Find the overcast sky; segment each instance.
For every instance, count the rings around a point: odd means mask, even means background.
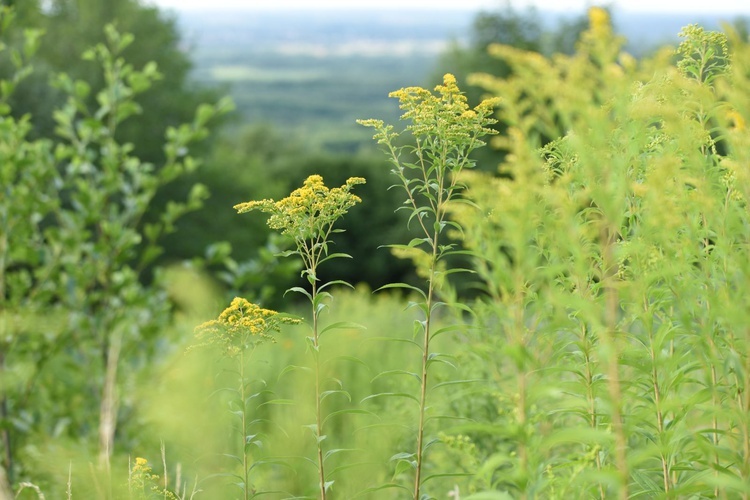
[[[147,2],[171,9],[195,10],[200,9],[212,10],[241,9],[326,9],[349,8],[375,8],[452,9],[477,10],[481,8],[495,8],[505,5],[504,0],[144,0]],[[620,0],[601,3],[612,4],[624,10],[633,11],[664,12],[707,12],[741,14],[750,14],[750,0]],[[587,0],[512,0],[512,5],[522,8],[532,4],[543,10],[565,10],[580,12],[588,6],[600,3]]]

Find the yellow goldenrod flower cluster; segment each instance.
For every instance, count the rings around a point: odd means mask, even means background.
[[[702,27],[696,24],[692,24],[684,27],[678,35],[683,39],[675,53],[681,58],[676,65],[684,75],[706,83],[711,84],[716,77],[729,71],[730,66],[729,49],[729,41],[726,33],[707,31]]]
[[[137,457],[134,464],[131,469],[128,483],[130,498],[138,499],[155,498],[162,498],[166,500],[178,500],[177,496],[166,488],[159,485],[160,476],[152,473],[152,469],[147,459],[141,457]]]
[[[326,239],[334,222],[348,211],[353,206],[362,200],[350,192],[355,185],[366,183],[365,179],[358,177],[349,178],[343,186],[330,189],[324,185],[323,178],[319,175],[311,175],[304,182],[303,186],[292,192],[288,197],[278,201],[269,199],[242,203],[234,206],[238,213],[243,213],[256,210],[271,214],[267,222],[269,227],[276,230],[280,230],[282,234],[291,236],[299,243],[306,240],[312,240],[322,237]]]
[[[131,469],[129,479],[129,487],[131,494],[135,492],[143,492],[147,484],[148,484],[159,479],[159,475],[152,474],[152,469],[148,464],[148,460],[141,457],[137,457],[134,464]]]
[[[600,7],[591,7],[588,12],[588,14],[590,29],[594,36],[601,38],[611,32],[611,25],[609,13],[604,9]]]
[[[729,121],[731,125],[731,129],[740,131],[745,130],[746,126],[746,122],[744,118],[737,110],[731,110],[726,113],[726,116]]]
[[[402,119],[411,120],[412,124],[407,127],[415,137],[439,137],[447,143],[455,143],[462,140],[472,140],[479,136],[495,132],[484,127],[496,122],[489,118],[500,99],[496,98],[485,100],[472,110],[468,105],[466,96],[459,90],[454,74],[445,74],[443,80],[443,84],[435,87],[435,94],[421,87],[408,87],[390,93],[389,96],[400,100],[400,108],[404,110]],[[359,124],[372,127],[380,131],[375,137],[379,143],[386,141],[391,129],[383,130],[383,123],[378,120],[358,120]]]
[[[202,342],[199,346],[217,345],[225,350],[225,354],[231,357],[237,355],[240,351],[266,340],[275,341],[270,333],[279,331],[282,324],[297,324],[300,320],[279,314],[275,311],[264,309],[242,298],[237,297],[231,303],[219,316],[218,319],[206,322],[195,328],[196,335]]]

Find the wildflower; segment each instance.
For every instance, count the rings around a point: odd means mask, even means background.
[[[140,499],[153,498],[162,498],[166,500],[179,500],[177,496],[166,488],[159,486],[160,476],[152,473],[152,469],[148,464],[148,460],[141,457],[137,457],[129,475],[128,486],[130,498]]]
[[[152,469],[148,464],[148,460],[141,457],[137,457],[131,471],[128,483],[129,488],[131,492],[137,491],[138,492],[143,492],[147,484],[152,481],[158,480],[159,476],[152,473]]]
[[[475,140],[475,145],[481,145],[478,136],[496,133],[485,127],[497,122],[489,117],[500,100],[496,98],[485,100],[473,109],[469,107],[466,96],[459,89],[455,76],[449,73],[444,75],[442,84],[435,87],[435,94],[421,87],[407,87],[390,93],[389,97],[398,98],[400,108],[405,110],[400,119],[412,122],[405,128],[418,138],[435,137],[458,144],[468,144]],[[376,129],[374,137],[380,144],[387,144],[399,134],[392,131],[392,125],[384,125],[381,120],[357,120],[362,125]]]
[[[746,127],[746,122],[742,115],[736,110],[732,110],[727,113],[727,117],[732,125],[732,129],[737,130],[744,130]]]
[[[701,82],[710,83],[718,76],[728,72],[730,65],[728,39],[726,34],[719,32],[705,30],[696,24],[685,26],[678,34],[683,40],[675,51],[680,58],[677,64],[678,69],[685,75]]]
[[[309,241],[326,240],[331,231],[333,224],[353,206],[362,200],[350,192],[355,185],[366,183],[365,179],[358,177],[349,178],[342,187],[330,189],[324,185],[322,176],[316,175],[310,175],[304,182],[303,186],[292,192],[288,197],[278,201],[268,199],[264,200],[246,202],[233,206],[240,213],[256,210],[271,214],[267,222],[271,229],[280,230],[282,234],[291,236],[299,246]]]
[[[591,7],[588,12],[590,28],[594,35],[598,37],[607,33],[611,30],[610,17],[607,11],[600,7]]]
[[[261,308],[243,298],[236,297],[231,303],[219,316],[218,319],[206,322],[195,328],[196,336],[204,342],[199,346],[217,345],[224,349],[226,355],[233,357],[252,345],[268,340],[275,341],[271,334],[280,330],[281,324],[297,324],[300,320],[282,315],[274,311]]]

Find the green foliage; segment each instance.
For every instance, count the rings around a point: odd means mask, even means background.
[[[497,408],[482,422],[461,427],[479,443],[481,467],[476,486],[528,498],[620,498],[643,497],[747,498],[747,456],[743,396],[747,372],[745,307],[737,291],[747,286],[743,253],[747,211],[736,167],[745,155],[747,100],[739,97],[748,84],[744,63],[748,46],[740,43],[729,53],[724,35],[690,27],[682,32],[686,39],[677,51],[682,59],[672,66],[668,52],[638,63],[621,52],[603,11],[591,9],[591,28],[583,35],[576,55],[548,60],[503,46],[491,49],[518,69],[510,79],[476,78],[502,97],[500,119],[509,125],[509,136],[496,143],[509,151],[499,180],[480,173],[463,177],[477,208],[461,207],[455,213],[464,228],[464,244],[473,251],[487,297],[475,308],[479,314],[476,375],[493,381],[485,399]],[[540,138],[560,129],[560,138],[540,149]]]
[[[406,261],[394,261],[387,250],[377,248],[385,241],[407,241],[411,233],[405,225],[406,215],[393,209],[401,202],[397,191],[387,189],[392,183],[386,161],[376,152],[348,156],[303,148],[301,143],[268,126],[257,126],[226,132],[214,144],[211,154],[199,169],[170,185],[167,191],[176,197],[195,182],[204,183],[210,192],[202,210],[189,213],[178,222],[178,231],[164,238],[165,258],[171,262],[194,259],[205,254],[205,243],[225,241],[221,246],[213,246],[204,267],[229,287],[228,299],[239,295],[270,307],[285,309],[283,291],[295,284],[299,263],[289,259],[281,259],[273,256],[288,249],[287,240],[276,238],[260,218],[246,218],[240,229],[237,225],[236,213],[231,207],[248,199],[280,198],[302,184],[312,171],[317,173],[334,185],[344,184],[349,177],[365,177],[368,183],[357,188],[363,202],[352,208],[338,224],[344,231],[336,236],[336,252],[348,253],[353,258],[337,261],[335,268],[323,266],[319,271],[322,281],[341,279],[353,283],[364,282],[374,289],[390,282],[414,280],[412,266]],[[367,266],[360,265],[366,260]]]
[[[120,32],[133,34],[133,40],[120,53],[135,69],[155,64],[160,76],[150,80],[149,87],[138,90],[138,106],[149,112],[139,114],[138,120],[125,120],[115,129],[118,143],[132,145],[132,155],[159,169],[166,159],[163,140],[167,129],[193,120],[195,110],[202,102],[217,102],[220,96],[217,90],[198,86],[190,81],[191,62],[178,28],[176,19],[152,6],[137,0],[113,0],[104,3],[98,0],[25,0],[13,3],[17,20],[4,40],[9,46],[20,49],[24,38],[23,33],[32,28],[46,34],[37,40],[38,47],[33,62],[34,70],[20,87],[15,89],[9,100],[13,116],[20,118],[28,114],[33,116],[29,138],[55,139],[58,124],[50,110],[64,107],[69,91],[57,86],[51,87],[48,82],[57,80],[58,73],[66,73],[72,81],[84,81],[91,89],[81,100],[91,109],[98,107],[97,97],[107,84],[103,72],[80,55],[91,47],[108,42],[103,27],[112,23]],[[158,214],[170,209],[170,200],[190,197],[193,186],[201,181],[184,182],[174,179],[161,185],[154,198],[153,207],[140,221],[139,231],[143,232],[146,224],[157,223]],[[159,242],[164,251],[157,263],[171,262],[184,256],[165,240]],[[191,151],[199,156],[207,152],[211,140],[192,144]],[[11,65],[0,63],[0,75],[10,75],[13,70]],[[188,256],[194,258],[203,254],[205,243]],[[209,126],[224,121],[224,117],[214,117]],[[145,279],[152,279],[152,265]]]
[[[473,84],[472,75],[479,73],[505,79],[512,75],[517,69],[505,59],[496,57],[489,51],[490,47],[497,45],[512,47],[521,51],[534,52],[548,56],[555,54],[570,54],[574,52],[581,33],[586,29],[587,21],[585,16],[578,15],[570,18],[560,18],[551,26],[547,25],[534,8],[519,10],[513,7],[509,1],[495,9],[480,12],[475,16],[467,42],[455,42],[441,55],[432,79],[436,81],[445,73],[449,72],[455,75],[471,106],[479,104],[486,96],[485,89]],[[503,159],[503,151],[491,147],[476,152],[475,158],[480,169],[492,172]],[[505,134],[504,123],[500,122],[492,127]]]
[[[343,253],[331,253],[328,246],[333,245],[332,234],[341,230],[334,230],[334,224],[346,214],[350,208],[362,200],[351,192],[354,186],[366,183],[365,179],[356,177],[349,178],[342,187],[330,189],[324,185],[322,176],[312,174],[305,181],[302,187],[295,190],[287,197],[277,201],[269,199],[241,203],[233,207],[240,213],[258,210],[271,215],[266,222],[269,227],[292,239],[297,249],[285,252],[285,256],[298,255],[304,265],[301,275],[309,281],[310,291],[300,287],[292,287],[288,291],[299,293],[308,299],[312,308],[312,337],[307,338],[314,361],[315,387],[315,423],[306,426],[311,430],[316,443],[318,481],[320,497],[324,500],[329,490],[335,482],[326,474],[325,463],[327,457],[339,450],[330,450],[324,453],[323,441],[328,437],[324,434],[325,415],[322,408],[324,399],[332,394],[341,394],[351,400],[349,393],[343,390],[341,382],[338,390],[322,392],[321,385],[320,338],[328,331],[342,327],[352,328],[352,323],[329,325],[321,330],[319,326],[320,313],[327,308],[332,297],[328,289],[335,285],[351,285],[341,280],[322,282],[318,275],[318,267],[329,260],[352,257]]]
[[[395,253],[414,260],[419,275],[426,281],[427,291],[402,283],[389,284],[382,288],[403,288],[417,292],[422,299],[414,305],[423,313],[415,325],[414,336],[421,335],[422,366],[420,374],[414,374],[420,382],[418,405],[416,453],[402,452],[395,455],[396,469],[395,476],[414,468],[413,499],[419,500],[425,483],[434,477],[462,475],[462,473],[441,473],[423,476],[425,450],[431,445],[424,441],[427,410],[427,394],[435,388],[428,385],[428,368],[432,365],[446,362],[443,354],[430,351],[430,343],[440,332],[432,329],[435,308],[445,304],[438,300],[443,292],[446,275],[463,270],[446,268],[444,259],[455,252],[454,245],[444,243],[441,237],[447,227],[462,232],[461,226],[447,218],[447,209],[451,203],[458,203],[463,185],[458,182],[461,172],[474,166],[469,156],[473,150],[485,145],[481,138],[494,132],[488,128],[495,121],[490,118],[496,99],[484,101],[473,109],[468,106],[466,97],[460,92],[453,75],[446,73],[443,84],[435,88],[436,96],[426,89],[410,87],[391,93],[391,97],[398,98],[403,112],[402,118],[411,122],[404,131],[413,137],[415,145],[399,146],[393,143],[400,134],[379,120],[361,120],[360,124],[376,128],[375,139],[383,145],[406,197],[402,207],[409,213],[408,224],[413,222],[421,228],[420,237],[412,239],[408,245],[392,245]],[[430,418],[441,418],[438,414]]]
[[[402,221],[411,225],[411,241],[390,248],[413,262],[420,280],[383,286],[404,293],[371,295],[367,288],[332,291],[345,280],[325,278],[319,267],[338,274],[340,226],[373,233],[365,214],[356,219],[355,178],[331,190],[316,176],[300,175],[302,166],[264,150],[251,159],[255,168],[241,171],[243,150],[218,152],[234,167],[220,183],[255,178],[268,199],[289,191],[281,172],[309,180],[285,199],[236,204],[242,211],[257,209],[271,214],[271,225],[294,240],[292,250],[271,238],[253,268],[243,269],[226,242],[210,246],[205,262],[155,273],[154,282],[142,279],[143,270],[159,256],[159,235],[174,230],[178,217],[200,207],[204,189],[143,221],[159,187],[196,169],[185,148],[205,136],[205,125],[229,105],[199,107],[192,122],[168,130],[161,164],[144,162],[116,136],[121,124],[138,120],[136,98],[160,77],[157,66],[131,66],[123,56],[131,39],[110,26],[104,42],[87,52],[88,63],[101,68],[102,89],[63,74],[55,82],[68,99],[53,115],[61,139],[31,139],[33,118],[14,118],[11,95],[28,81],[27,66],[38,40],[34,31],[2,47],[9,74],[0,84],[0,433],[0,495],[8,496],[4,473],[19,494],[75,498],[381,498],[459,495],[463,498],[750,498],[750,321],[748,249],[750,45],[733,31],[722,34],[687,26],[682,44],[639,62],[625,53],[604,9],[594,8],[574,54],[546,57],[537,52],[490,44],[488,51],[513,69],[506,78],[478,74],[472,80],[499,97],[472,109],[450,74],[434,92],[414,87],[395,92],[408,121],[403,131],[370,119],[396,175]],[[309,300],[307,326],[240,299],[201,329],[201,342],[221,349],[225,357],[200,348],[185,353],[191,326],[215,314],[222,299],[194,269],[221,266],[220,280],[264,286],[254,293],[269,301],[282,283],[262,283],[263,264],[278,270],[276,254],[300,256],[304,285],[291,288]],[[495,104],[502,131],[491,142],[505,153],[498,173],[482,173],[469,155],[491,131]],[[475,280],[477,300],[458,300],[447,276],[464,271]],[[471,262],[471,270],[453,267],[456,252]],[[145,458],[162,451],[158,474]],[[376,179],[356,188],[364,202]]]
[[[73,79],[86,81],[93,89],[86,102],[92,107],[96,95],[105,85],[103,75],[79,56],[87,49],[100,43],[106,43],[103,27],[108,24],[114,24],[120,32],[133,34],[134,39],[121,55],[135,67],[144,67],[150,62],[154,62],[163,76],[140,94],[139,104],[149,111],[137,121],[124,122],[118,130],[118,139],[124,143],[133,143],[136,156],[156,164],[164,160],[162,139],[167,127],[173,127],[192,119],[195,108],[203,102],[218,100],[217,92],[192,86],[187,79],[192,65],[182,46],[176,20],[155,8],[134,0],[113,0],[103,3],[97,0],[55,0],[48,2],[37,0],[26,0],[17,4],[19,29],[30,27],[42,30],[46,35],[41,39],[36,59],[36,72],[23,88],[14,96],[13,103],[15,117],[28,113],[35,117],[34,130],[36,135],[53,138],[56,123],[49,118],[49,110],[60,105],[66,98],[66,93],[49,89],[48,82],[56,73],[65,72]]]
[[[236,436],[240,439],[236,454],[224,454],[243,466],[240,473],[232,477],[240,479],[239,486],[246,500],[256,495],[250,480],[251,470],[263,462],[253,462],[251,452],[252,447],[262,447],[263,442],[259,434],[250,434],[252,424],[258,424],[257,420],[251,421],[247,403],[264,395],[267,391],[249,394],[248,389],[255,383],[265,389],[266,383],[262,380],[253,380],[246,377],[246,360],[250,358],[256,346],[266,341],[274,341],[273,333],[280,331],[283,324],[298,324],[300,320],[279,314],[275,311],[264,309],[238,296],[216,319],[204,323],[196,327],[196,335],[200,343],[193,345],[190,349],[211,346],[218,346],[226,357],[234,361],[237,378],[236,383],[237,389],[232,391],[235,396],[230,402],[230,412],[239,419]]]
[[[192,123],[168,129],[164,149],[165,162],[157,169],[132,154],[133,145],[117,141],[118,127],[142,110],[134,99],[160,77],[153,62],[137,70],[120,56],[132,41],[132,35],[122,35],[111,25],[106,27],[106,41],[85,52],[84,58],[100,68],[104,87],[93,95],[89,84],[60,73],[54,83],[68,99],[53,115],[59,140],[27,140],[33,124],[31,117],[15,120],[8,104],[11,91],[29,73],[27,61],[38,45],[38,34],[27,30],[22,49],[8,49],[16,74],[1,84],[5,104],[0,129],[5,130],[0,147],[6,158],[0,171],[4,193],[0,206],[3,229],[0,244],[0,313],[2,317],[1,343],[3,464],[11,481],[28,474],[45,437],[91,438],[97,435],[97,415],[100,462],[107,469],[121,412],[129,408],[119,403],[118,389],[158,347],[160,330],[169,322],[169,303],[161,286],[144,284],[141,273],[159,254],[158,236],[173,229],[177,217],[200,206],[205,190],[196,185],[185,202],[170,202],[154,222],[140,226],[160,186],[196,167],[197,162],[187,154],[187,146],[207,136],[206,123],[230,108],[230,102],[200,106]],[[3,7],[2,20],[7,27],[13,12]],[[14,463],[20,456],[24,459],[21,467]],[[73,368],[86,365],[88,372]],[[132,353],[121,361],[122,352]],[[119,372],[121,364],[130,369]]]

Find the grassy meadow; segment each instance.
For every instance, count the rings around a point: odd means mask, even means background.
[[[493,43],[487,51],[512,69],[506,77],[476,72],[470,79],[488,98],[471,104],[452,73],[433,89],[410,82],[386,89],[398,71],[415,71],[406,57],[396,69],[392,59],[356,98],[368,103],[354,113],[335,104],[361,57],[347,56],[285,67],[261,60],[217,60],[207,70],[212,77],[254,87],[235,103],[262,111],[284,119],[306,128],[305,95],[290,91],[286,83],[326,91],[331,121],[359,119],[351,140],[363,133],[379,148],[390,182],[403,240],[381,239],[357,262],[339,242],[352,233],[378,238],[389,230],[368,224],[368,194],[383,178],[346,171],[340,181],[311,170],[292,190],[227,202],[238,230],[274,233],[250,263],[233,261],[230,245],[207,241],[206,259],[162,265],[162,237],[174,233],[181,217],[206,211],[207,187],[197,184],[153,213],[158,191],[200,170],[191,150],[234,105],[228,98],[197,106],[192,120],[166,129],[161,163],[143,162],[117,133],[121,124],[149,115],[137,100],[162,77],[155,65],[133,66],[124,56],[134,38],[108,24],[104,41],[83,54],[101,72],[102,89],[60,73],[54,87],[67,97],[51,114],[58,135],[53,139],[32,135],[31,116],[13,116],[13,92],[27,83],[40,32],[11,30],[15,12],[2,7],[0,25],[15,40],[2,47],[10,71],[0,82],[0,451],[0,498],[128,499],[572,499],[750,499],[750,301],[750,211],[750,42],[736,30],[710,31],[693,24],[680,31],[680,43],[638,60],[627,52],[605,9],[592,7],[574,53],[547,55]],[[365,270],[384,255],[413,269],[408,282],[390,282],[377,289],[339,275],[353,265]],[[475,163],[473,152],[487,146],[505,153],[497,169]],[[369,95],[391,100],[397,117],[383,116]],[[261,168],[249,175],[262,185],[279,173]]]

